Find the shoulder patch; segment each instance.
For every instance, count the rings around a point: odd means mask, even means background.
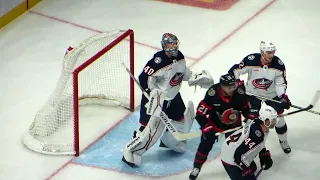
[[[255,133],[257,137],[261,137],[262,134],[260,130],[256,130]]]
[[[214,96],[215,94],[215,90],[212,88],[210,88],[208,92],[209,97],[210,96]]]
[[[240,94],[244,94],[244,91],[240,88],[238,88],[238,93]]]
[[[249,55],[248,58],[248,60],[254,60],[255,58],[255,56],[253,55]]]
[[[281,65],[285,65],[284,64],[281,59],[278,59],[278,63]]]
[[[157,58],[154,58],[155,63],[159,64],[160,62],[161,64],[162,59],[159,57],[155,57]]]

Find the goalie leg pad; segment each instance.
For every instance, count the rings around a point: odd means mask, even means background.
[[[161,121],[160,118],[154,117],[152,116],[149,121],[149,122],[140,135],[135,138],[123,149],[124,155],[125,160],[131,163],[138,165],[142,164],[141,163],[141,158],[142,154],[146,152],[149,149],[157,142],[161,135],[163,131],[165,126],[164,125]]]
[[[194,121],[195,116],[195,112],[193,103],[190,100],[184,113],[184,119],[181,121],[171,121],[176,128],[179,132],[187,133],[190,132],[192,126]],[[180,141],[176,140],[174,136],[168,131],[165,131],[162,137],[161,138],[162,143],[167,147],[173,150],[174,151],[182,153],[186,151],[186,142],[184,141]]]
[[[186,147],[186,142],[184,141],[180,141],[176,140],[170,132],[166,130],[162,136],[161,138],[161,142],[168,148],[169,148],[174,151],[176,152],[183,153],[187,150]]]
[[[164,100],[166,96],[166,92],[161,91],[161,90],[156,89],[152,91],[151,90],[149,102],[145,105],[146,107],[146,114],[151,116],[160,117],[160,113],[163,109],[163,106]]]

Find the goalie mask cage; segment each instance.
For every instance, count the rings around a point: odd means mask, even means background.
[[[94,104],[109,106],[122,106],[132,111],[134,108],[134,84],[132,80],[121,66],[122,62],[129,67],[132,74],[134,74],[134,34],[133,30],[116,30],[110,32],[98,34],[87,39],[78,45],[65,56],[63,61],[61,74],[58,82],[56,88],[42,108],[37,112],[28,132],[23,137],[23,143],[27,148],[40,153],[54,155],[79,155],[79,106]]]

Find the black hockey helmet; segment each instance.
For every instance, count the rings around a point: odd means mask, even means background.
[[[230,85],[235,85],[236,81],[234,76],[230,74],[224,74],[226,75],[222,75],[220,78],[220,84],[223,85],[227,85],[232,86]]]

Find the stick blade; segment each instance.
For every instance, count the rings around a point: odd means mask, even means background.
[[[200,131],[194,131],[196,132],[184,133],[176,132],[172,133],[175,138],[179,141],[183,141],[184,140],[196,138],[201,136],[202,134],[202,132]]]
[[[313,99],[312,100],[311,105],[314,106],[316,105],[319,100],[320,96],[320,90],[317,90],[315,95]]]

